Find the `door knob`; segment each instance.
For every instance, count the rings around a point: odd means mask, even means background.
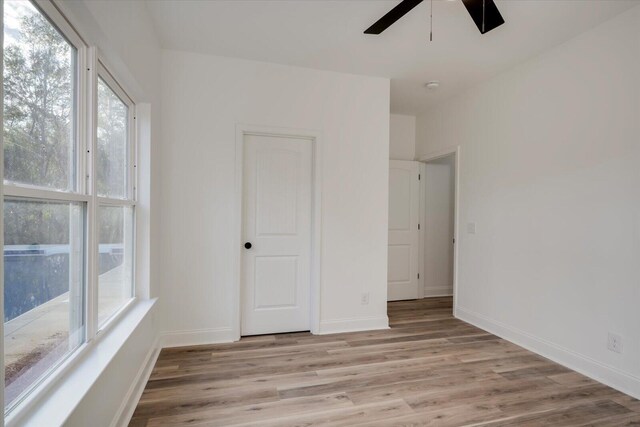
[[[245,248],[247,249],[251,249],[252,245],[250,242],[246,242],[244,245]]]

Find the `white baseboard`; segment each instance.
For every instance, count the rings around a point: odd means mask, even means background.
[[[640,378],[611,366],[602,363],[591,358],[532,335],[528,333],[459,306],[455,308],[455,317],[514,343],[526,349],[541,355],[553,361],[640,400]]]
[[[453,295],[453,286],[440,286],[436,287],[425,287],[422,295],[426,298],[431,297],[447,297]]]
[[[154,367],[159,355],[161,348],[159,345],[159,338],[156,338],[153,343],[140,369],[134,379],[110,425],[112,427],[126,427],[129,423]]]
[[[352,318],[321,321],[318,333],[320,335],[347,332],[352,332],[372,330],[383,329],[388,329],[389,325],[388,316],[382,317]]]
[[[218,328],[178,331],[169,331],[161,334],[161,343],[162,348],[211,344],[222,343],[226,343],[235,341],[235,337],[232,329],[228,327]]]

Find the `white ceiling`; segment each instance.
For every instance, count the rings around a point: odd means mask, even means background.
[[[433,4],[434,42],[429,42],[429,0],[425,1],[379,36],[363,35],[364,30],[399,2],[385,0],[329,1],[272,1],[266,0],[237,1],[146,0],[163,48],[243,58],[327,70],[392,78],[391,111],[395,113],[416,114],[464,89],[490,77],[574,36],[638,4],[640,0],[495,0],[507,24],[484,35],[480,34],[460,0],[453,1],[435,0]],[[435,92],[426,91],[422,85],[429,80],[439,80],[442,86]]]

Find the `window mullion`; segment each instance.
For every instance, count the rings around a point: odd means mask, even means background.
[[[85,178],[86,191],[89,196],[87,212],[87,282],[86,316],[87,330],[87,341],[94,339],[98,328],[98,247],[98,229],[97,222],[98,208],[95,173],[96,167],[97,141],[97,75],[98,71],[97,60],[97,55],[95,47],[88,47],[87,52],[86,71],[87,81],[85,118],[87,123],[86,136],[86,154],[85,159],[86,169]]]
[[[130,123],[128,131],[129,143],[129,149],[130,163],[128,168],[129,184],[129,192],[128,197],[130,200],[137,201],[137,128],[138,128],[137,124],[136,109],[135,105],[129,105],[129,113]]]
[[[87,47],[78,48],[78,61],[77,104],[77,143],[76,164],[77,171],[76,182],[76,187],[78,192],[84,195],[90,194],[88,187],[89,173],[89,157],[88,155],[91,150],[89,138],[87,136],[90,131],[90,121],[88,116],[88,112],[90,108],[89,99],[87,92],[90,83],[89,50]]]

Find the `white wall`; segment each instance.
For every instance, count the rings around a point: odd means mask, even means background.
[[[424,187],[425,192],[423,213],[424,233],[424,293],[425,297],[453,295],[453,247],[454,225],[455,175],[455,157],[451,155],[441,159],[425,164]]]
[[[416,140],[416,117],[410,115],[390,114],[389,158],[393,160],[414,160],[415,156]]]
[[[241,124],[316,130],[322,133],[322,168],[321,332],[387,326],[386,306],[389,126],[389,80],[327,72],[243,60],[169,51],[165,51],[163,57],[163,146],[162,265],[165,342],[171,345],[232,339],[232,290],[239,285],[234,280],[234,256],[238,251],[235,233],[234,179],[235,175],[236,125]],[[360,305],[362,291],[370,293],[370,305]]]
[[[460,209],[458,315],[640,397],[640,121],[640,6],[486,83],[417,118],[418,155],[461,144],[460,169]],[[607,351],[607,334],[610,330],[623,336],[624,354]],[[477,223],[476,234],[466,234],[466,224]]]

